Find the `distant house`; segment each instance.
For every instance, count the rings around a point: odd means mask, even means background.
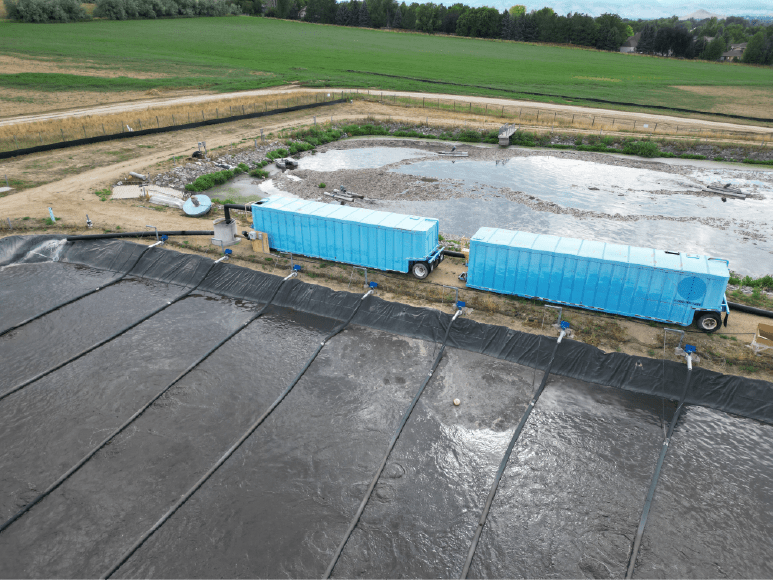
[[[639,32],[634,35],[628,38],[623,44],[620,48],[620,53],[635,53],[639,42],[641,37],[642,32]]]
[[[722,54],[719,60],[723,62],[731,61],[737,58],[739,61],[741,58],[746,48],[748,43],[742,43],[738,44],[730,44],[730,50]]]

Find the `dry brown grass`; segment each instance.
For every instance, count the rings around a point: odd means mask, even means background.
[[[0,126],[0,150],[8,150],[67,140],[72,140],[127,131],[127,126],[135,131],[150,128],[167,127],[213,119],[276,109],[290,106],[314,103],[322,99],[321,93],[294,93],[290,98],[273,95],[229,98],[198,104],[186,104],[170,106],[152,106],[140,111],[49,120],[29,123]]]

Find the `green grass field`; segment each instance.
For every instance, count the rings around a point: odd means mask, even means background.
[[[0,53],[107,64],[124,70],[169,74],[166,78],[138,79],[125,77],[109,79],[68,74],[0,74],[0,86],[44,90],[145,90],[158,87],[197,87],[220,91],[246,90],[297,81],[310,86],[368,87],[399,90],[516,96],[511,92],[536,92],[568,95],[577,100],[586,97],[707,110],[717,105],[717,97],[698,95],[672,87],[676,85],[704,85],[765,90],[773,89],[773,68],[731,65],[645,57],[551,46],[347,28],[246,17],[136,21],[96,21],[72,24],[23,24],[0,21]],[[348,72],[349,69],[492,87],[484,89],[433,84]],[[737,113],[744,115],[742,99]]]

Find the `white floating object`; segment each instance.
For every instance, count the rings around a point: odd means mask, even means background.
[[[456,406],[459,406],[461,404],[461,400],[457,398],[453,400],[453,404]]]

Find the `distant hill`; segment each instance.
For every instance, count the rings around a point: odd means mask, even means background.
[[[692,13],[679,17],[679,20],[687,20],[691,19],[700,20],[708,19],[714,17],[720,20],[725,19],[726,16],[710,13],[707,10],[700,9]]]

